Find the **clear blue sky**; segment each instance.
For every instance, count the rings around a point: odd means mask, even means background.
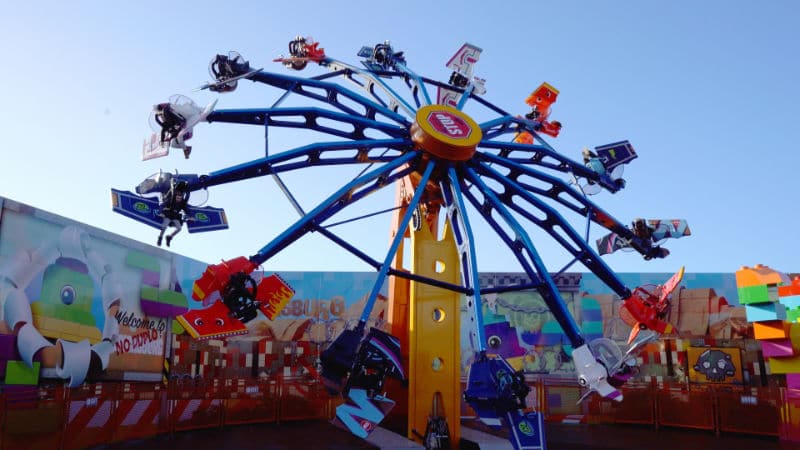
[[[465,40],[484,49],[474,74],[487,79],[485,98],[510,112],[525,113],[524,97],[544,80],[561,91],[550,117],[565,124],[560,137],[548,141],[559,151],[579,160],[581,148],[629,138],[641,156],[626,168],[627,189],[615,195],[602,193],[591,198],[624,223],[635,217],[688,219],[694,236],[666,243],[672,254],[667,260],[645,262],[635,253],[618,253],[605,259],[618,272],[671,272],[684,264],[689,272],[733,272],[743,265],[763,263],[785,272],[800,271],[797,202],[799,161],[796,135],[800,118],[799,2],[689,1],[668,2],[612,1],[542,2],[538,1],[378,2],[59,2],[7,3],[0,18],[0,48],[4,57],[0,77],[5,106],[0,109],[0,195],[152,244],[158,232],[111,212],[109,188],[130,189],[158,169],[203,174],[262,156],[263,130],[223,124],[201,124],[195,131],[193,156],[187,162],[178,150],[166,158],[140,162],[141,141],[150,131],[146,121],[152,106],[179,92],[204,105],[219,96],[218,109],[271,105],[280,92],[248,82],[237,92],[223,96],[191,90],[208,79],[207,64],[216,52],[239,51],[257,67],[287,73],[273,58],[286,51],[287,42],[298,34],[314,36],[332,57],[356,64],[359,47],[387,40],[406,54],[409,67],[423,75],[447,81],[445,62]],[[213,188],[209,204],[227,208],[231,230],[197,235],[180,234],[172,250],[208,262],[254,253],[298,217],[270,179],[260,179]],[[267,263],[268,270],[372,270],[350,256],[341,256],[321,239],[313,236]],[[309,174],[286,177],[307,210],[351,176],[325,178]],[[381,216],[355,235],[380,261],[388,244],[388,216]],[[519,271],[511,257],[492,253],[492,244],[478,244],[480,271]],[[535,240],[548,269],[555,272],[570,260],[547,239]],[[293,136],[279,136],[272,149],[292,148]],[[375,199],[376,207],[391,207],[391,192]],[[477,225],[479,242],[492,242]],[[579,232],[586,226],[579,217],[572,220]],[[301,73],[308,76],[322,72],[316,66]],[[592,241],[602,233],[594,226]]]

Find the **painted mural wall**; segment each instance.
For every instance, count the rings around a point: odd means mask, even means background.
[[[6,199],[0,198],[2,205],[0,220],[0,328],[2,343],[0,370],[8,384],[31,382],[41,378],[64,379],[71,385],[78,385],[87,380],[160,380],[170,321],[163,311],[178,314],[187,310],[189,301],[184,293],[190,291],[195,274],[204,269],[204,264]]]
[[[206,269],[206,264],[0,197],[0,375],[6,384],[30,384],[65,381],[74,386],[86,381],[115,380],[159,381],[165,378],[256,377],[280,375],[314,377],[318,368],[318,355],[344,328],[354,325],[376,278],[376,273],[332,272],[282,272],[278,274],[296,291],[293,298],[274,321],[260,315],[247,324],[249,334],[225,340],[192,340],[173,318],[180,313],[205,306],[191,299],[192,282]],[[679,331],[679,335],[650,345],[641,355],[642,377],[676,381],[750,383],[765,371],[742,308],[738,307],[735,274],[686,274],[680,288],[674,294],[669,320]],[[489,350],[507,358],[516,368],[532,374],[574,377],[568,342],[539,294],[525,291],[488,295],[481,299]],[[588,340],[604,336],[625,343],[631,330],[618,316],[621,301],[592,274],[566,273],[555,278],[563,299]],[[741,367],[723,371],[736,376],[701,376],[703,361],[691,361],[702,353],[689,349],[706,347],[736,348],[739,358],[725,359]],[[672,274],[620,274],[628,287],[662,283]],[[481,273],[481,286],[500,286],[518,283],[522,274],[508,273]],[[368,325],[386,328],[387,304],[385,286]],[[462,330],[462,368],[465,372],[475,354],[467,330]]]
[[[647,345],[639,358],[641,380],[687,382],[688,367],[697,361],[690,361],[688,351],[693,346],[701,347],[719,345],[744,350],[737,372],[739,377],[726,377],[715,381],[729,383],[750,383],[750,377],[764,373],[763,361],[759,367],[759,353],[752,339],[752,328],[748,328],[745,310],[736,304],[737,292],[734,274],[686,274],[680,286],[673,294],[668,320],[679,331],[672,337]],[[570,357],[571,347],[557,322],[538,292],[513,292],[486,296],[482,300],[489,349],[506,357],[516,369],[539,375],[572,377],[575,369]],[[601,337],[613,339],[624,347],[632,328],[620,318],[619,311],[623,301],[591,273],[569,273],[556,276],[555,281],[568,308],[588,341]],[[629,274],[619,274],[623,284],[632,287],[663,284],[672,274]],[[481,286],[496,286],[511,285],[523,282],[520,274],[508,273],[481,274]],[[473,355],[469,341],[463,343],[462,368],[466,370]]]
[[[0,379],[7,384],[30,384],[65,381],[73,387],[87,381],[120,380],[161,381],[163,377],[255,376],[279,373],[309,374],[314,368],[319,351],[344,328],[355,324],[376,277],[374,273],[281,272],[280,276],[292,286],[296,294],[274,321],[261,316],[247,323],[249,334],[227,341],[192,341],[173,318],[189,310],[208,306],[191,299],[192,283],[206,270],[206,263],[194,260],[0,197]],[[378,299],[370,326],[385,325],[386,290]]]

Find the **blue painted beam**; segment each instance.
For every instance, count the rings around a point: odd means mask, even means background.
[[[505,188],[505,192],[492,191],[502,203],[546,232],[574,257],[582,263],[623,299],[630,297],[631,292],[605,263],[591,246],[586,243],[583,239],[558,212],[538,197],[533,195],[509,178],[503,176],[490,166],[482,164],[476,164],[476,172],[495,180]],[[525,207],[515,202],[516,197],[526,202]],[[565,235],[556,232],[557,228],[561,229]],[[535,210],[541,214],[534,215]]]
[[[504,240],[515,255],[527,274],[532,279],[539,278],[542,283],[538,290],[543,299],[570,341],[574,348],[583,345],[585,341],[576,322],[568,310],[554,282],[526,231],[489,187],[485,184],[474,170],[469,167],[464,167],[464,178],[477,187],[484,196],[484,203],[476,205],[481,214],[500,235],[504,236]],[[512,240],[491,215],[492,211],[496,211],[513,231],[516,237]],[[468,195],[473,204],[479,203],[474,196]]]
[[[390,162],[355,179],[345,185],[326,199],[313,210],[305,215],[251,257],[250,260],[257,264],[261,264],[304,235],[313,231],[327,219],[340,211],[347,206],[392,183],[413,171],[411,162],[420,157],[420,152],[408,152]]]

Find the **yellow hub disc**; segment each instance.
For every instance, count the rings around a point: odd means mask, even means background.
[[[470,159],[475,152],[476,148],[482,137],[482,133],[477,123],[467,115],[458,109],[445,105],[428,105],[417,110],[416,119],[410,129],[412,141],[420,148],[438,158],[451,161],[465,161]]]

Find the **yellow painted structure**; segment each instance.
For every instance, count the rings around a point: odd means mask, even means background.
[[[389,277],[389,321],[392,335],[399,337],[408,379],[407,432],[409,439],[419,440],[418,435],[424,435],[430,417],[443,414],[447,421],[451,443],[458,443],[460,438],[461,392],[460,341],[460,310],[462,295],[454,291],[396,277]],[[437,182],[433,181],[427,184],[412,227],[407,228],[406,238],[410,238],[409,268],[404,268],[405,252],[402,244],[398,250],[392,264],[394,269],[455,285],[462,285],[459,252],[451,226],[447,222],[439,237],[439,214],[444,201]],[[410,130],[412,141],[427,154],[426,159],[437,161],[463,161],[471,158],[482,136],[481,128],[473,119],[458,109],[443,105],[429,105],[418,110],[415,121]],[[391,237],[395,237],[413,194],[419,186],[419,174],[413,173],[398,181],[396,195]],[[399,400],[397,410],[403,410]],[[433,180],[442,173],[434,173]]]
[[[482,132],[479,125],[470,117],[458,109],[445,105],[426,105],[417,111],[416,118],[410,129],[411,139],[417,146],[435,157],[451,161],[464,161],[470,159],[475,152],[477,145],[482,140]]]
[[[409,401],[408,405],[409,429],[424,434],[436,392],[441,393],[442,405],[447,419],[451,442],[460,442],[460,332],[459,324],[461,295],[456,292],[412,281],[410,285],[409,356]],[[457,247],[450,227],[446,225],[441,242],[434,238],[428,227],[423,226],[419,230],[411,232],[411,256],[413,273],[453,284],[459,284],[461,275]]]
[[[406,405],[399,397],[396,412],[401,413],[403,406],[407,406],[407,438],[420,441],[415,432],[424,435],[437,392],[441,395],[437,406],[447,419],[451,442],[460,440],[460,410],[461,406],[460,363],[460,307],[461,297],[459,293],[396,277],[389,277],[389,320],[392,334],[400,339],[404,365],[409,382]],[[442,240],[438,238],[439,197],[436,192],[429,192],[428,200],[421,210],[420,222],[417,227],[408,227],[407,232],[410,268],[403,268],[403,261],[406,253],[403,244],[399,248],[392,266],[396,269],[409,271],[415,274],[457,285],[461,283],[460,266],[457,247],[449,225],[444,228]],[[398,182],[396,204],[400,208],[395,210],[391,238],[396,234],[415,184],[412,176]]]

